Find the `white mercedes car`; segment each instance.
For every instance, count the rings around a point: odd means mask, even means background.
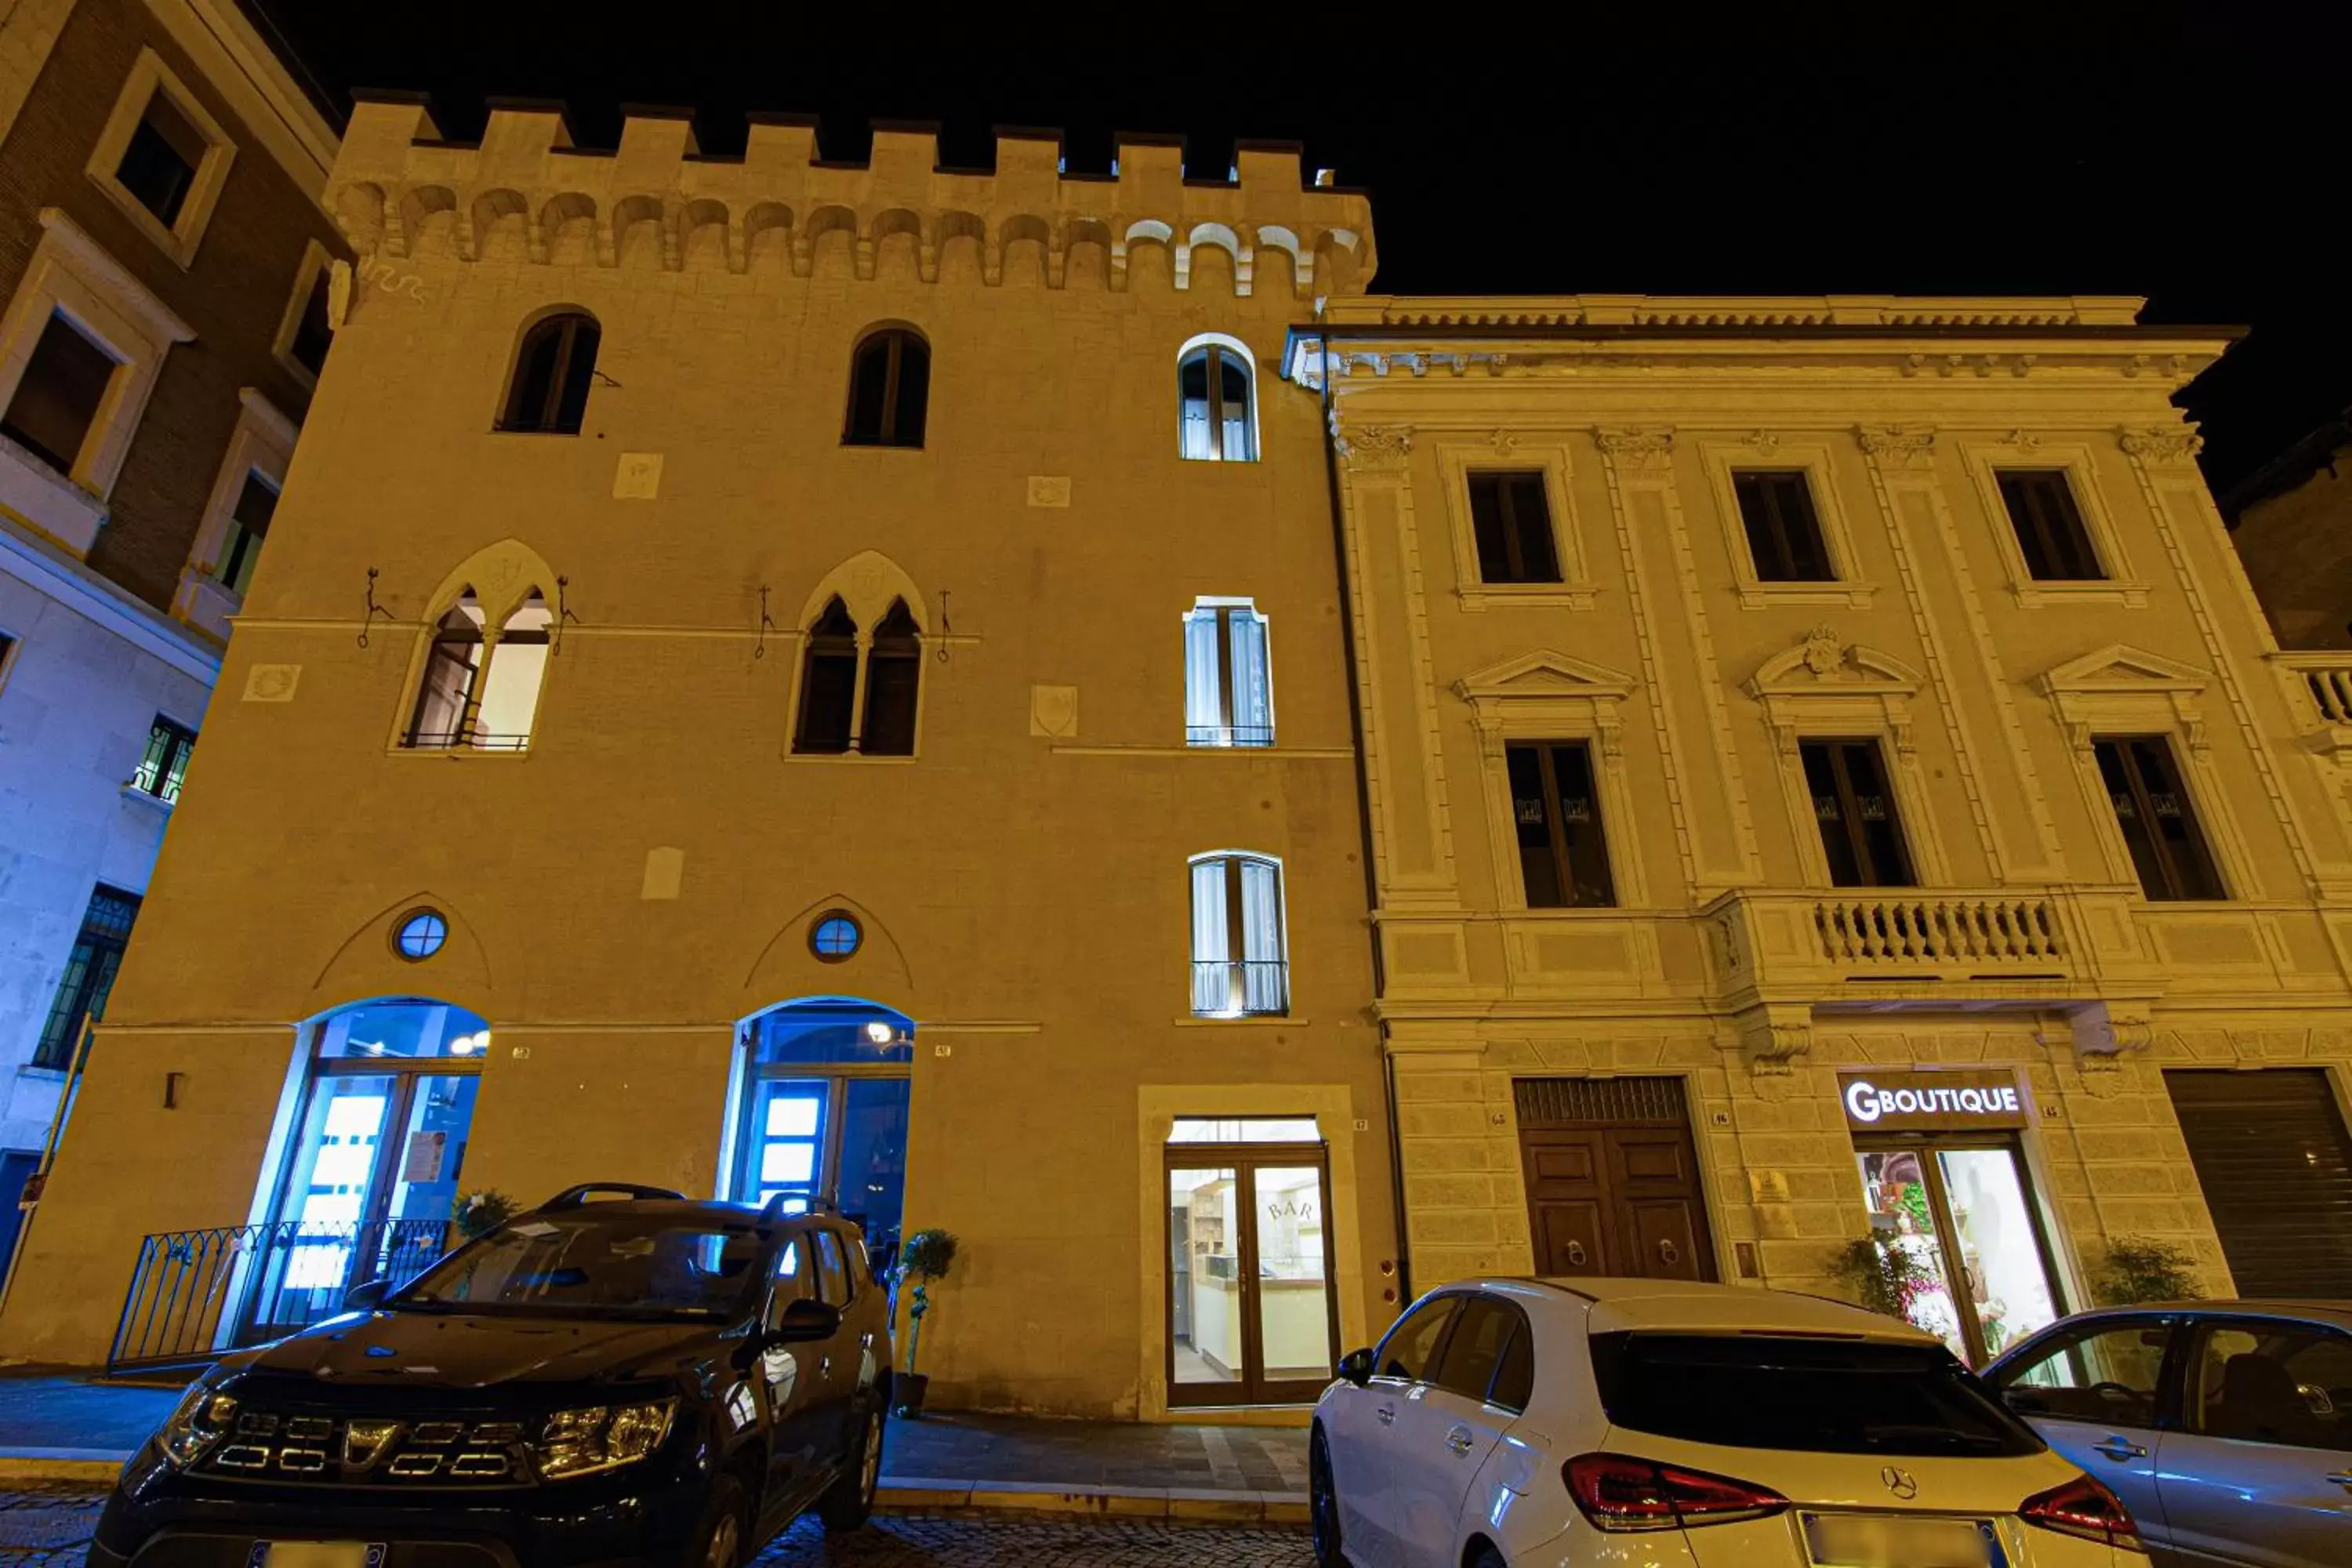
[[[1310,1441],[1310,1500],[1316,1552],[1322,1568],[2142,1568],[2147,1563],[2131,1517],[2112,1492],[2049,1448],[1931,1337],[1901,1321],[1823,1299],[1752,1289],[1639,1279],[1469,1280],[1428,1293],[1394,1325],[1377,1350],[1351,1352],[1317,1406]]]

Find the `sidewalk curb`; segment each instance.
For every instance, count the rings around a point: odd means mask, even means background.
[[[69,1485],[87,1487],[111,1487],[132,1455],[93,1448],[0,1448],[0,1483]]]
[[[1002,1513],[1233,1523],[1305,1524],[1310,1520],[1305,1493],[1067,1485],[886,1476],[877,1493],[877,1509],[898,1513]]]

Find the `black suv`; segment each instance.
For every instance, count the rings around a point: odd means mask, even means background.
[[[471,1568],[641,1564],[735,1568],[805,1510],[836,1531],[862,1525],[876,1494],[891,1372],[888,1310],[856,1227],[834,1216],[687,1199],[656,1187],[577,1186],[459,1248],[404,1285],[367,1284],[351,1293],[352,1312],[272,1344],[231,1354],[196,1381],[172,1417],[127,1466],[89,1552],[91,1568]]]

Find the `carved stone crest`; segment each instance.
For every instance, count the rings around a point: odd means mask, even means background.
[[[1670,462],[1675,434],[1671,426],[1643,426],[1637,427],[1595,429],[1595,440],[1605,455],[1621,468],[1636,471],[1663,470]]]
[[[1865,453],[1882,467],[1926,468],[1931,466],[1936,436],[1932,426],[1863,426],[1856,428],[1856,437]]]
[[[1337,427],[1333,437],[1341,455],[1350,468],[1366,468],[1401,466],[1411,453],[1412,428],[1410,425],[1365,425]]]
[[[1839,670],[1846,661],[1845,647],[1837,633],[1824,624],[1814,627],[1808,635],[1802,646],[1803,664],[1816,676],[1827,678]]]

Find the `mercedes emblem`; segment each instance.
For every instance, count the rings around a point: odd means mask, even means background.
[[[1909,1471],[1890,1465],[1882,1468],[1881,1479],[1888,1490],[1897,1499],[1907,1500],[1916,1497],[1918,1490],[1917,1480]]]

